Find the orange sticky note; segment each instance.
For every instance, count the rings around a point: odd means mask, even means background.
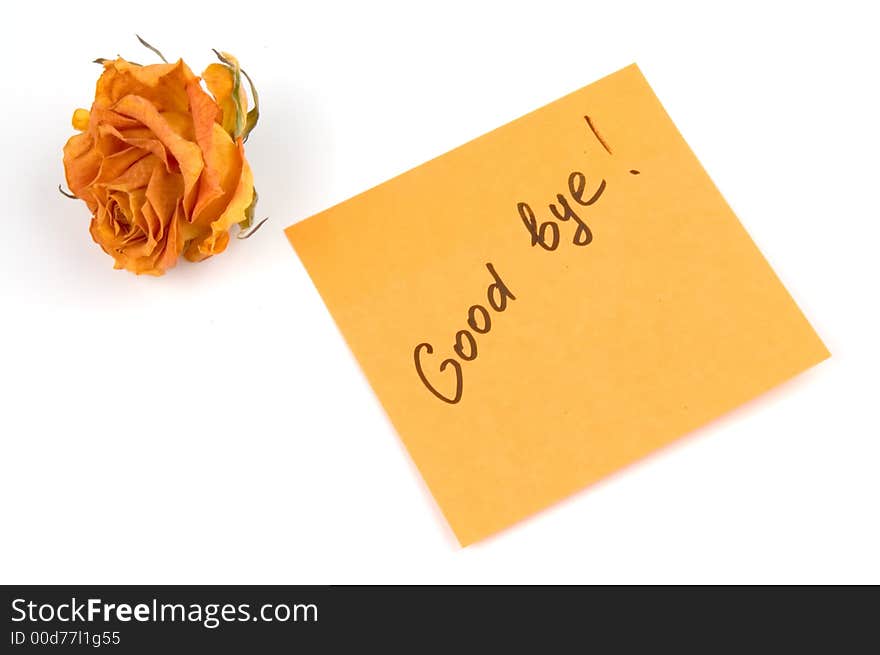
[[[830,355],[681,137],[637,67],[632,65],[347,201],[286,229],[290,240],[457,537],[466,545],[504,528],[669,443]]]

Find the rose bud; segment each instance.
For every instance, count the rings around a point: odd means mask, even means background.
[[[97,82],[94,101],[90,110],[78,109],[73,113],[73,127],[81,133],[70,138],[63,150],[63,164],[71,196],[84,200],[92,214],[90,232],[95,242],[115,260],[115,267],[139,274],[160,275],[175,265],[180,255],[195,263],[223,251],[229,242],[231,227],[239,225],[239,237],[250,236],[257,196],[250,167],[245,157],[244,144],[258,117],[258,98],[249,77],[241,70],[236,59],[225,53],[216,53],[221,63],[210,64],[199,79],[183,61],[142,66],[122,59],[96,61],[105,68]],[[248,113],[248,98],[241,82],[242,74],[249,81],[255,107]],[[142,40],[143,44],[165,59],[158,51]]]

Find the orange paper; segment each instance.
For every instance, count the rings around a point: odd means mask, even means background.
[[[465,545],[496,532],[669,443],[830,355],[692,153],[634,64],[343,203],[288,228],[288,236],[457,537]]]

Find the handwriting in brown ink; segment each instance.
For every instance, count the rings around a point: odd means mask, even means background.
[[[467,311],[467,323],[470,329],[460,329],[455,336],[453,350],[459,359],[466,362],[476,360],[478,353],[477,342],[471,330],[478,334],[486,334],[491,330],[492,324],[490,313],[487,308],[479,304],[474,304]],[[461,363],[454,358],[449,357],[440,362],[438,370],[441,374],[451,367],[455,388],[454,393],[449,397],[440,392],[427,376],[423,364],[424,354],[430,355],[434,353],[434,348],[430,343],[424,342],[416,346],[413,353],[415,367],[419,377],[428,390],[439,399],[451,404],[457,403],[461,400],[463,389],[463,372]],[[490,262],[485,265],[494,281],[488,286],[486,294],[488,305],[497,313],[504,312],[509,302],[517,298],[504,283]]]
[[[532,247],[538,245],[548,251],[556,250],[560,241],[560,231],[558,222],[550,220],[539,223],[534,212],[527,202],[518,202],[517,207],[521,220],[530,234]],[[556,203],[551,203],[547,206],[555,219],[562,222],[572,221],[576,226],[572,240],[575,246],[587,246],[593,241],[593,234],[590,228],[574,210],[568,198],[559,192],[556,197]],[[586,177],[581,171],[574,171],[568,177],[568,192],[572,200],[580,206],[588,207],[598,201],[606,187],[606,182],[603,178],[588,199],[585,197],[587,182]]]
[[[604,177],[596,184],[588,185],[587,177],[583,172],[576,170],[569,174],[567,182],[567,193],[557,193],[555,202],[550,202],[547,206],[552,218],[540,221],[530,205],[523,201],[517,203],[518,214],[530,237],[531,247],[538,246],[547,251],[557,250],[561,240],[560,224],[569,223],[575,226],[570,240],[574,246],[586,246],[593,242],[593,232],[583,217],[585,210],[599,201],[608,186]],[[476,360],[478,352],[474,333],[480,335],[487,334],[493,325],[489,310],[484,305],[474,304],[467,311],[467,323],[470,329],[462,329],[456,333],[452,349],[458,358],[448,357],[442,360],[436,368],[439,374],[445,374],[454,384],[454,392],[450,395],[444,395],[431,380],[439,377],[435,372],[429,377],[425,370],[426,355],[434,355],[434,347],[428,342],[419,343],[412,352],[417,374],[424,385],[435,396],[446,403],[455,404],[461,401],[463,390],[463,368],[461,363]],[[490,262],[486,266],[494,281],[487,289],[487,303],[497,314],[505,310],[509,300],[517,299],[499,276]],[[584,118],[592,133],[607,153],[612,154],[611,148],[600,134],[591,118],[585,114]],[[629,174],[639,175],[641,171],[630,169]],[[450,379],[447,369],[453,373]]]

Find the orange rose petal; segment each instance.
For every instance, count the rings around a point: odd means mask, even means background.
[[[163,272],[176,264],[180,253],[183,247],[183,243],[179,233],[179,228],[180,222],[185,220],[182,211],[178,211],[169,224],[165,247],[155,265],[155,270]]]
[[[177,133],[155,107],[144,98],[129,95],[123,98],[118,102],[115,108],[117,112],[137,119],[151,130],[162,144],[168,149],[178,162],[184,181],[184,209],[189,217],[195,200],[196,184],[204,166],[200,149],[196,144],[186,140]]]
[[[236,126],[236,107],[232,96],[234,85],[234,79],[232,71],[226,66],[218,63],[213,63],[206,68],[202,76],[208,88],[222,111],[222,119],[221,123],[225,131],[230,135],[234,133]],[[243,88],[240,88],[239,96],[243,112],[247,113],[247,95]]]
[[[105,70],[99,79],[96,90],[95,103],[101,107],[110,107],[127,95],[138,95],[144,97],[160,110],[186,112],[188,103],[185,88],[185,84],[196,77],[182,60],[171,64],[157,64],[146,66],[139,66],[118,58],[117,60],[105,62]]]
[[[140,149],[131,147],[103,159],[99,171],[91,184],[108,184],[112,188],[128,188],[133,189],[143,185],[149,178],[149,170],[144,177],[143,166],[137,168],[137,164],[148,154]]]
[[[97,150],[104,156],[108,156],[128,146],[120,137],[120,129],[134,135],[138,133],[148,137],[148,131],[137,120],[120,115],[115,112],[93,106],[90,116],[89,132],[95,138]]]
[[[220,111],[216,104],[202,89],[197,83],[190,83],[187,87],[192,115],[192,120],[195,138],[201,150],[205,168],[200,179],[198,196],[189,221],[193,223],[199,222],[205,206],[223,195],[223,189],[220,182],[220,174],[217,161],[218,155],[215,148],[214,130],[219,128],[216,121],[219,117]]]
[[[146,198],[150,206],[154,209],[161,224],[168,224],[174,217],[183,193],[183,183],[179,175],[170,174],[161,166],[153,166],[146,188]]]
[[[157,243],[164,231],[163,222],[156,210],[153,204],[148,201],[142,208],[141,213],[144,220],[144,227],[148,240],[156,241]]]
[[[104,208],[99,207],[90,224],[90,232],[95,242],[108,254],[116,258],[118,254],[114,249],[113,245],[116,241],[116,234]]]
[[[201,241],[191,243],[184,254],[191,261],[199,261],[209,256],[223,251],[228,243],[229,237],[228,232],[232,225],[244,220],[245,212],[252,202],[254,193],[253,176],[249,165],[244,157],[243,141],[239,138],[236,143],[240,155],[242,159],[242,171],[237,187],[225,210],[219,218],[211,224],[211,234]]]
[[[137,128],[142,125],[135,119],[120,114],[107,107],[93,106],[89,114],[90,124],[90,128],[99,125],[111,125],[119,129],[132,128]]]
[[[127,218],[130,224],[126,235],[123,240],[129,254],[141,257],[150,255],[154,250],[156,245],[163,237],[166,228],[160,223],[158,231],[150,232],[151,217],[147,218],[144,212],[153,210],[146,198],[146,191],[143,187],[124,193],[128,200],[128,207]]]
[[[207,175],[202,176],[203,187],[200,191],[198,201],[193,211],[192,222],[198,224],[207,226],[218,218],[234,193],[240,179],[243,162],[241,152],[220,124],[213,123],[211,133],[210,145],[204,152]]]
[[[94,141],[91,135],[81,133],[73,136],[68,140],[63,148],[65,159],[74,160],[89,154],[93,147]]]
[[[183,242],[180,232],[181,223],[185,224],[185,218],[181,208],[168,224],[168,232],[163,245],[153,249],[148,255],[142,256],[133,261],[131,270],[136,273],[157,276],[164,274],[166,270],[175,266],[183,246]]]
[[[163,111],[159,114],[168,124],[173,131],[188,142],[195,142],[196,140],[193,118],[192,114],[188,112],[184,113],[180,112],[167,112]]]
[[[220,116],[220,109],[214,101],[201,87],[197,82],[192,82],[186,86],[194,130],[195,141],[205,150],[210,147],[212,128]]]
[[[63,151],[63,159],[66,180],[69,188],[76,195],[82,197],[82,191],[90,184],[97,174],[101,163],[101,157],[93,148],[94,141],[88,133],[81,133],[70,138],[65,145]]]
[[[72,124],[73,128],[79,131],[84,131],[88,129],[90,112],[85,109],[79,108],[74,111],[72,118]]]
[[[163,144],[159,141],[145,128],[141,130],[126,130],[122,132],[111,126],[102,124],[99,128],[100,137],[110,137],[114,139],[125,146],[132,146],[149,152],[161,160],[170,173],[172,169],[171,161],[169,158],[168,151]],[[112,153],[107,152],[105,156]]]

